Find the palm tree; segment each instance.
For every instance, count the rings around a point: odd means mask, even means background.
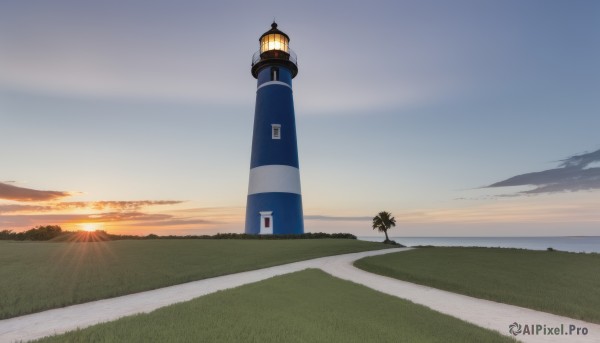
[[[387,230],[396,225],[396,221],[392,214],[386,211],[383,211],[373,218],[372,229],[376,229],[380,232],[384,232],[386,237],[385,242],[389,242],[390,241],[388,237]]]

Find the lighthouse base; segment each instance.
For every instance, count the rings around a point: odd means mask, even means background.
[[[248,195],[247,201],[245,231],[246,234],[304,234],[302,202],[301,195],[293,193],[274,193],[261,193]]]

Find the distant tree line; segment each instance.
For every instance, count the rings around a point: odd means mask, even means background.
[[[11,230],[6,230],[0,231],[0,240],[15,240],[22,241],[26,240],[37,241],[44,241],[52,239],[59,236],[64,233],[59,225],[48,225],[46,226],[39,226],[26,231],[20,232],[15,232]]]
[[[0,240],[33,241],[46,241],[54,239],[57,241],[68,241],[75,236],[88,236],[93,235],[100,239],[84,239],[81,241],[114,240],[132,240],[155,239],[233,239],[256,240],[300,239],[322,239],[326,238],[345,239],[358,239],[355,235],[344,233],[336,233],[332,234],[324,233],[313,233],[277,235],[255,235],[231,233],[219,233],[215,235],[192,235],[178,236],[174,235],[162,236],[151,234],[145,236],[129,235],[122,235],[110,234],[102,230],[98,230],[94,232],[76,231],[63,231],[59,225],[48,225],[46,226],[39,226],[23,232],[15,232],[11,230],[6,230],[0,231]]]

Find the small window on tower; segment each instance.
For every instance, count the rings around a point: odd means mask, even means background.
[[[275,67],[274,67],[272,68],[271,69],[271,81],[278,81],[279,79],[279,69]]]
[[[280,139],[281,137],[281,125],[279,124],[272,124],[272,139]]]

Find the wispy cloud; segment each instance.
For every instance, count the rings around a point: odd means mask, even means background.
[[[163,214],[153,214],[137,212],[129,212],[125,213],[113,212],[98,214],[51,214],[29,215],[4,215],[0,216],[0,228],[4,229],[27,228],[42,225],[54,224],[63,226],[66,230],[78,229],[78,225],[83,224],[96,223],[102,225],[99,227],[120,231],[127,228],[157,228],[172,229],[186,227],[198,228],[205,225],[211,225],[220,224],[220,222],[209,219],[195,218],[178,218],[171,215]]]
[[[88,215],[86,221],[89,222],[111,222],[131,221],[154,220],[164,220],[172,218],[172,215],[162,214],[151,214],[139,212],[110,212],[108,213],[104,213],[98,214]]]
[[[45,212],[50,211],[54,208],[51,206],[25,205],[23,204],[0,204],[0,214],[12,213],[33,212]]]
[[[179,218],[181,219],[162,220],[164,221],[139,222],[128,225],[131,226],[156,227],[168,227],[188,225],[200,225],[217,224],[218,222],[210,220],[202,219],[191,219]]]
[[[0,215],[0,229],[4,230],[5,229],[26,228],[38,225],[61,225],[68,222],[76,221],[79,219],[83,220],[88,217],[84,215],[79,215],[63,214],[59,215],[55,214],[49,215]]]
[[[146,207],[161,205],[173,205],[182,203],[184,201],[174,200],[144,200],[140,201],[108,201],[86,202],[63,202],[56,205],[58,209],[81,208],[90,208],[96,210],[104,210],[127,211],[136,211]]]
[[[529,190],[516,193],[516,195],[540,194],[546,193],[567,192],[574,192],[578,191],[600,189],[600,168],[591,166],[600,161],[600,150],[573,156],[560,161],[561,163],[557,168],[536,172],[527,173],[515,176],[492,184],[486,187],[530,186],[535,186],[536,188]]]
[[[50,212],[70,210],[85,209],[98,210],[96,211],[110,210],[119,212],[138,211],[147,207],[165,205],[174,205],[182,203],[184,201],[168,200],[144,200],[142,201],[107,201],[85,202],[61,202],[43,203],[39,205],[17,204],[0,204],[0,214],[12,213],[35,212]]]
[[[4,183],[0,183],[0,199],[12,200],[17,201],[25,201],[29,202],[57,200],[72,195],[68,192],[58,191],[38,190],[20,187]]]
[[[0,227],[22,227],[38,225],[56,224],[60,225],[65,224],[92,223],[125,222],[138,221],[150,221],[167,220],[173,217],[165,214],[150,214],[138,212],[129,212],[125,213],[119,212],[108,212],[110,213],[92,214],[51,214],[29,215],[4,215],[0,216]]]
[[[158,205],[178,204],[182,201],[134,201],[130,202],[120,201],[53,203],[36,205],[22,204],[0,204],[0,229],[23,229],[41,225],[60,225],[69,230],[78,229],[78,225],[83,224],[96,223],[105,229],[121,231],[129,227],[138,230],[142,228],[162,228],[166,229],[185,228],[199,228],[206,225],[219,225],[229,218],[210,211],[205,211],[201,208],[191,209],[187,211],[185,216],[180,216],[178,210],[165,213],[148,213],[140,211],[133,211],[129,209]],[[71,211],[82,208],[85,210],[112,209],[114,211],[100,212],[75,213]]]

